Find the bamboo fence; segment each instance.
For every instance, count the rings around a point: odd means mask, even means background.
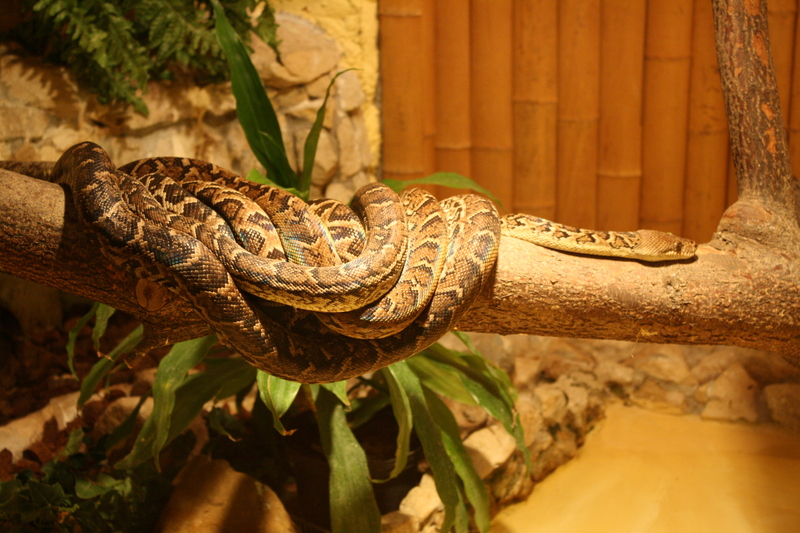
[[[719,83],[710,0],[379,0],[383,120],[383,176],[401,179],[418,177],[438,171],[459,172],[493,191],[508,211],[526,212],[570,224],[601,229],[627,230],[644,227],[669,231],[702,241],[709,240],[724,209],[734,201],[737,194],[729,152],[725,112]],[[770,37],[784,119],[788,129],[795,174],[800,176],[800,45],[798,0],[769,0]],[[441,198],[457,191],[440,187],[436,191]]]

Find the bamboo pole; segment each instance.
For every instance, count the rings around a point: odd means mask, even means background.
[[[419,67],[425,51],[423,43],[423,9],[422,0],[382,0],[379,4],[382,91],[383,103],[383,174],[385,178],[400,179],[418,178],[424,174],[426,161],[424,146],[424,120],[421,111],[424,105],[425,70]]]
[[[435,62],[436,104],[435,115],[436,121],[435,170],[440,171],[456,172],[468,177],[472,175],[471,167],[470,58],[470,11],[469,0],[436,0],[435,5]],[[452,189],[439,187],[438,197],[445,197],[455,193]]]
[[[706,0],[694,0],[691,81],[689,104],[689,127],[687,145],[685,204],[683,235],[701,242],[710,240],[727,204],[728,172],[729,158],[727,122],[716,56],[712,5]]]
[[[644,48],[646,13],[646,0],[602,0],[600,95],[597,185],[597,215],[599,228],[629,231],[638,229],[642,171],[641,153],[642,139],[642,104]]]
[[[434,173],[436,165],[436,87],[435,20],[435,0],[422,0],[422,35],[423,55],[417,59],[423,72],[423,106],[420,112],[423,114],[423,135],[424,175]],[[436,188],[432,187],[430,191],[436,193]]]
[[[556,212],[557,105],[558,101],[557,77],[558,73],[558,0],[514,0],[513,49],[513,107],[514,181],[513,185],[514,199],[512,211],[530,213],[549,219],[555,218]]]
[[[643,227],[676,233],[681,232],[684,206],[684,180],[685,172],[692,27],[692,0],[652,0],[648,3],[645,71],[643,169],[641,221]]]
[[[476,181],[493,192],[507,208],[512,205],[513,161],[512,90],[512,0],[472,0],[471,29],[472,43],[471,66],[471,99],[472,153],[471,162],[473,177]]]
[[[558,71],[558,94],[557,217],[559,222],[585,227],[596,227],[597,160],[599,96],[600,0],[563,0],[559,2]]]

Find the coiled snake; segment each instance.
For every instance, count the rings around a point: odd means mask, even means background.
[[[280,189],[254,184],[212,164],[197,160],[174,158],[145,159],[116,168],[101,147],[87,142],[71,147],[52,167],[49,178],[70,187],[80,218],[100,237],[103,253],[118,265],[185,295],[222,342],[254,366],[279,377],[302,382],[328,382],[359,375],[403,359],[427,347],[453,328],[476,298],[494,266],[501,233],[560,250],[649,261],[679,260],[693,257],[696,243],[670,234],[645,230],[629,233],[580,230],[527,215],[509,215],[501,219],[491,201],[476,195],[456,196],[440,202],[421,190],[408,190],[400,197],[382,184],[369,184],[356,193],[352,210],[333,200],[306,203]],[[7,162],[0,166],[24,173],[31,166]]]

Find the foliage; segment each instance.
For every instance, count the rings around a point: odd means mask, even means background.
[[[71,68],[81,86],[97,94],[101,103],[122,102],[133,104],[137,111],[146,115],[147,109],[140,96],[150,79],[168,79],[191,72],[198,83],[225,79],[227,65],[215,35],[210,5],[207,0],[122,0],[115,2],[100,0],[23,0],[26,21],[9,35],[23,44],[27,49]],[[266,42],[276,46],[276,27],[271,8],[262,0],[222,0],[222,5],[234,31],[246,40],[251,29]],[[251,23],[248,11],[263,9],[254,28]]]
[[[167,475],[159,474],[151,464],[146,463],[127,471],[114,470],[107,464],[106,451],[116,441],[130,434],[133,425],[122,425],[121,429],[92,445],[90,439],[79,429],[72,432],[67,446],[60,456],[42,466],[42,473],[38,475],[27,469],[8,482],[0,482],[0,528],[4,531],[49,531],[136,532],[153,530],[160,512],[172,489],[170,481],[177,471],[177,467]],[[192,448],[183,442],[184,455]],[[86,446],[86,451],[79,451],[82,444]]]

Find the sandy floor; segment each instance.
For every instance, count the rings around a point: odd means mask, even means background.
[[[770,426],[753,426],[705,421],[695,417],[676,417],[618,405],[609,408],[606,419],[590,433],[578,456],[538,485],[528,500],[504,510],[493,521],[491,533],[630,533],[691,532],[762,533],[800,532],[800,435]]]

